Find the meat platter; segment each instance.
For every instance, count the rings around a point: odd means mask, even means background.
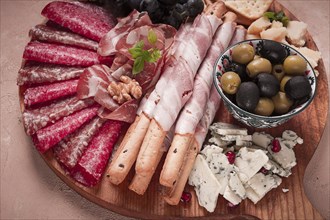
[[[304,218],[305,219],[314,218],[318,219],[322,217],[318,213],[312,206],[304,194],[302,182],[305,169],[315,150],[322,135],[325,126],[327,115],[323,113],[328,111],[328,91],[324,65],[321,59],[317,68],[320,74],[318,78],[317,94],[313,102],[303,113],[277,128],[261,129],[275,136],[279,136],[284,130],[293,130],[299,134],[299,136],[304,137],[304,143],[296,152],[297,161],[298,165],[292,170],[293,174],[290,178],[285,179],[280,187],[271,191],[256,205],[249,201],[245,201],[236,207],[229,207],[227,203],[223,198],[219,199],[214,213],[210,214],[206,210],[199,206],[196,195],[192,187],[186,186],[185,191],[192,193],[191,201],[187,203],[180,202],[177,206],[170,206],[163,199],[163,190],[158,180],[165,157],[163,156],[146,192],[143,196],[135,194],[134,192],[127,189],[134,176],[134,171],[131,170],[125,180],[117,186],[110,184],[106,175],[103,175],[100,183],[93,187],[88,187],[84,186],[68,176],[62,165],[59,164],[55,158],[53,151],[48,151],[41,155],[52,170],[66,183],[84,197],[108,209],[124,215],[140,218],[156,219],[172,219],[186,217],[222,217],[228,219],[233,219],[239,217],[251,218],[272,219]],[[214,120],[244,126],[233,119],[221,102],[220,106]],[[283,10],[289,18],[297,20],[294,15],[276,1],[270,7],[270,11],[278,11]],[[22,112],[26,104],[24,97],[26,90],[26,86],[20,86],[19,90]],[[307,32],[307,39],[306,46],[311,49],[318,50],[311,36]],[[72,80],[70,85],[67,84],[66,90],[70,90],[77,82]],[[289,192],[283,193],[281,188],[290,188]],[[249,132],[259,131],[257,129],[248,128]],[[92,107],[90,111],[84,115],[94,114]],[[304,129],[305,124],[309,124],[310,129]],[[90,62],[94,62],[98,58],[94,57]],[[84,65],[89,66],[90,64],[79,63],[79,65]],[[106,63],[112,61],[106,60],[100,61]],[[85,57],[92,57],[89,53]]]

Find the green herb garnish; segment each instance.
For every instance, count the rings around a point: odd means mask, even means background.
[[[283,11],[281,11],[277,13],[273,12],[265,12],[264,15],[266,17],[271,21],[269,22],[275,21],[273,20],[278,21],[279,21],[283,23],[283,26],[287,27],[286,26],[288,25],[289,19],[285,14]]]
[[[155,62],[159,61],[158,60],[161,56],[161,52],[159,49],[155,48],[150,48],[149,50],[145,50],[144,47],[144,41],[138,41],[133,47],[128,50],[134,60],[132,74],[135,75],[141,72],[144,68],[144,63],[147,62],[151,63]],[[151,29],[150,29],[148,33],[148,37],[147,38],[149,43],[153,45],[155,45],[157,41],[157,36],[155,32]]]

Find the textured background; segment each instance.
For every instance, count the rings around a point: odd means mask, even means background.
[[[29,29],[43,20],[40,12],[48,1],[42,0],[18,0],[12,1],[0,0],[1,6],[1,40],[0,44],[1,54],[1,95],[1,152],[1,183],[0,187],[1,205],[1,219],[131,219],[119,215],[88,201],[72,190],[55,175],[47,166],[33,146],[30,138],[25,135],[21,121],[16,80],[17,72],[20,66],[22,54],[25,46],[29,40],[28,35]],[[308,24],[308,29],[322,53],[326,68],[329,82],[329,17],[330,11],[329,6],[330,0],[316,1],[279,1],[301,20]],[[311,163],[306,171],[306,192],[322,214],[330,219],[329,200],[329,148],[330,140],[329,122],[320,144]],[[328,193],[328,200],[324,200],[324,192]]]

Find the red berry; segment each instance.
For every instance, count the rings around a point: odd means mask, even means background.
[[[192,196],[190,192],[183,192],[180,201],[181,199],[181,202],[187,203],[191,200]]]
[[[267,171],[267,169],[263,167],[258,171],[264,174],[265,175],[267,175],[269,171],[268,169]]]
[[[271,150],[276,153],[280,151],[281,150],[281,146],[279,140],[277,139],[273,139],[272,143],[272,147]]]
[[[228,151],[226,154],[228,160],[230,164],[233,164],[235,161],[235,153],[232,151]]]

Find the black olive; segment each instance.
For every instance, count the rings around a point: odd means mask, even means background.
[[[289,55],[287,51],[284,46],[277,42],[268,40],[264,40],[262,41],[261,41],[257,48],[257,53],[261,56],[269,60],[271,63],[276,64],[282,63],[285,58]]]
[[[247,111],[252,112],[253,112],[257,105],[259,101],[260,95],[258,86],[255,83],[251,81],[247,82],[243,82],[240,86],[236,94],[236,102],[239,107]]]
[[[237,64],[239,63],[232,62],[228,67],[227,69],[226,67],[226,71],[232,71],[238,74],[241,79],[242,82],[246,81],[250,79],[247,74],[246,71],[246,66],[242,64]]]
[[[291,98],[295,100],[299,100],[309,96],[312,90],[311,86],[306,76],[295,76],[288,80],[284,88],[287,95]]]
[[[280,84],[279,82],[274,75],[265,73],[257,74],[256,81],[260,91],[260,95],[265,97],[269,97],[269,98],[277,94],[280,88]]]

